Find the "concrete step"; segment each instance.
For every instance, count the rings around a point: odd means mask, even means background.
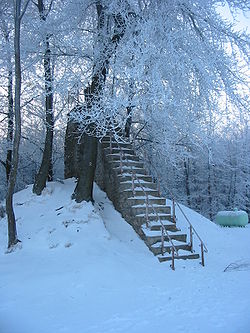
[[[117,171],[118,174],[122,174],[121,173],[127,176],[128,175],[130,175],[132,180],[132,171],[136,176],[137,177],[139,175],[147,175],[147,171],[143,168],[139,168],[132,166],[127,166],[123,165],[122,169],[122,173],[120,166],[114,167],[113,166],[113,170]]]
[[[164,223],[164,220],[163,223],[164,227],[168,230],[179,230],[176,226],[176,225],[177,224],[173,223],[173,219],[171,215],[169,217],[169,224]],[[153,231],[161,231],[161,226],[162,228],[161,224],[154,224],[150,226],[150,230]]]
[[[123,141],[127,142],[129,141],[125,139],[123,133],[123,131],[119,131],[121,132],[117,132],[117,138],[118,142],[123,142]],[[110,135],[106,135],[102,138],[101,142],[110,142]],[[116,142],[116,141],[112,136],[111,141],[112,142]]]
[[[125,154],[122,156],[122,160],[124,161],[128,160],[137,161],[139,162],[140,161],[138,156],[137,156],[133,154]],[[117,153],[109,154],[111,153],[106,154],[106,155],[108,158],[108,160],[116,161],[120,161],[120,156],[121,156],[119,152]]]
[[[159,197],[159,195],[158,190],[145,187],[142,184],[143,189],[143,191],[141,187],[135,187],[134,192],[134,194],[132,190],[133,189],[122,190],[129,196],[127,197],[140,196],[145,196],[145,193],[152,196]]]
[[[148,219],[150,222],[152,226],[151,228],[155,228],[155,230],[160,230],[160,226],[157,221],[158,217],[159,215],[159,217],[164,224],[164,220],[168,221],[171,223],[172,219],[171,212],[171,207],[169,207],[168,213],[162,212],[164,213],[157,212],[158,216],[153,212],[148,215]],[[146,216],[145,215],[145,210],[143,213],[139,213],[135,215],[135,218],[145,220]],[[175,225],[174,222],[173,224]]]
[[[186,234],[176,233],[169,233],[169,238],[170,236],[171,240],[175,240],[181,242],[186,242],[187,238],[187,236]],[[152,245],[157,243],[160,242],[161,244],[161,236],[160,234],[156,236],[146,236],[147,238],[148,244]],[[165,234],[164,238],[164,242],[168,242],[169,244],[169,240],[167,236]]]
[[[184,244],[174,244],[175,247],[177,251],[180,250],[192,251],[191,250],[191,246],[186,243],[182,243]],[[151,251],[155,254],[153,255],[158,255],[162,254],[162,250],[161,245],[160,243],[159,246],[155,247],[151,247]],[[163,251],[164,255],[166,252],[170,254],[172,250],[172,247],[169,245],[164,245]]]
[[[169,220],[163,219],[161,216],[161,222],[155,220],[149,221],[149,224],[147,228],[146,223],[146,221],[141,227],[143,232],[146,236],[159,235],[161,231],[162,225],[163,225],[165,229],[169,232],[177,232],[181,231],[181,230],[177,228],[176,224],[171,221],[171,216],[170,216]]]
[[[125,154],[129,154],[133,155],[134,154],[135,156],[134,151],[132,148],[128,147],[129,148],[122,148],[122,152]],[[112,154],[115,154],[120,153],[120,149],[118,148],[114,148],[113,146],[112,150]],[[107,154],[110,154],[111,153],[109,147],[105,147],[104,149]]]
[[[132,150],[132,145],[130,143],[126,142],[118,142],[112,141],[112,148],[131,148]],[[110,141],[102,141],[102,145],[105,147],[110,147]]]
[[[146,204],[146,196],[144,195],[142,196],[135,196],[128,198],[128,200],[131,204],[132,206],[137,205],[141,205]],[[159,205],[164,205],[166,204],[166,200],[165,198],[155,197],[151,195],[148,196],[148,201],[150,205],[154,204]]]
[[[102,145],[105,157],[113,171],[116,171],[116,175],[120,183],[119,188],[120,194],[123,193],[122,198],[128,209],[126,213],[130,223],[141,230],[139,234],[145,241],[147,245],[158,258],[160,262],[172,260],[171,250],[172,252],[171,244],[173,243],[178,253],[173,257],[176,259],[198,259],[200,254],[191,253],[191,247],[187,242],[187,234],[181,232],[173,221],[171,214],[171,207],[166,205],[166,199],[161,197],[158,192],[157,184],[153,183],[152,177],[148,175],[144,168],[144,164],[135,153],[133,147],[129,142],[123,141],[122,136],[119,142],[112,140],[112,148],[110,151],[110,136],[105,136],[102,141]],[[162,250],[161,245],[161,231],[162,225],[169,234],[164,236],[164,245],[163,249],[164,255],[161,254]],[[145,192],[148,196],[149,203],[148,212],[148,226],[146,229],[146,197]],[[134,182],[135,188],[132,192],[132,173],[135,173],[137,179]],[[122,160],[122,169],[121,166],[121,158]],[[173,241],[169,241],[169,237]]]
[[[148,206],[148,213],[151,214],[155,213],[155,212],[159,214],[160,213],[170,214],[171,210],[171,207],[164,205],[156,205],[154,204],[152,209],[151,205],[149,208]],[[135,215],[144,214],[146,214],[146,205],[144,204],[140,205],[133,205],[132,208]]]
[[[139,179],[139,183],[138,180],[134,180],[135,188],[139,189],[140,192],[142,185],[145,190],[147,189],[152,190],[157,190],[157,186],[156,184],[152,182],[152,178],[149,176],[137,176]],[[127,191],[132,193],[132,175],[128,175],[126,180],[122,179],[122,180],[120,183],[121,191]]]
[[[133,167],[139,168],[143,168],[144,166],[143,162],[130,160],[122,160],[122,163],[123,167],[127,167],[128,168],[132,166]],[[120,167],[121,163],[121,161],[119,160],[112,160],[108,162],[111,163],[113,167]]]
[[[159,213],[161,216],[162,214],[161,219],[163,220],[163,224],[167,226],[167,230],[175,231],[179,231],[178,230],[175,224],[170,221],[166,221],[168,217],[171,221],[171,215],[169,214]],[[133,221],[137,224],[136,225],[143,227],[144,225],[145,227],[146,221],[145,211],[143,214],[136,215],[133,217]],[[149,215],[149,225],[154,222],[155,222],[156,217],[155,214],[151,214],[153,215]],[[160,230],[161,229],[154,229],[156,230]],[[154,228],[154,226],[152,227]],[[158,228],[158,226],[156,227]],[[154,230],[153,228],[152,230]]]
[[[177,260],[181,259],[185,260],[190,259],[198,259],[200,258],[199,254],[195,253],[191,253],[189,254],[181,254],[177,257],[175,254],[174,258],[175,260],[178,259]],[[171,255],[167,255],[161,256],[162,255],[158,256],[158,260],[161,262],[170,261],[172,260],[172,256]]]

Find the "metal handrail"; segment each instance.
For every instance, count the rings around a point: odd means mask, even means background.
[[[173,208],[173,212],[174,216],[173,217],[175,223],[175,202],[183,215],[186,221],[188,222],[190,231],[190,243],[191,251],[193,251],[193,235],[194,233],[200,242],[201,252],[201,263],[203,267],[204,265],[204,252],[208,253],[208,250],[205,244],[192,224],[184,212],[180,205],[175,199],[173,194],[169,188],[167,188],[167,189],[170,194],[172,198]],[[158,186],[158,190],[160,196],[160,191],[159,180],[160,178],[157,171],[155,167],[150,163],[151,166],[154,170],[157,176]],[[167,234],[168,235],[167,231],[161,221],[158,215],[153,206],[152,207],[156,215],[162,226]],[[147,194],[144,190],[138,178],[139,177],[136,177],[141,187],[147,198]],[[112,139],[110,135],[110,148],[112,145]],[[117,143],[121,153],[121,146]],[[133,183],[133,179],[132,177],[132,181]]]
[[[176,249],[172,241],[172,240],[164,226],[164,225],[161,220],[158,213],[157,212],[154,207],[149,201],[148,204],[150,206],[151,206],[154,213],[157,217],[157,218],[161,225],[164,229],[164,231],[165,231],[168,238],[171,243],[171,244],[175,250],[175,251],[178,256],[178,250],[176,250]],[[136,175],[134,175],[137,181],[146,197],[148,197],[148,195],[145,191],[142,184],[141,183],[139,179]]]
[[[174,245],[173,242],[166,229],[154,207],[148,200],[148,195],[145,191],[144,188],[136,174],[135,174],[133,169],[131,165],[132,186],[133,195],[135,194],[134,191],[134,176],[142,190],[145,195],[146,200],[145,198],[146,209],[147,209],[149,205],[151,207],[159,222],[161,226],[161,233],[162,231],[161,238],[162,247],[161,245],[162,253],[163,256],[164,252],[164,232],[167,237],[171,245],[172,255],[172,263],[171,267],[173,270],[175,269],[174,264],[174,254],[175,252],[178,258],[178,251]],[[120,162],[121,174],[123,173],[122,166],[123,168],[123,163],[122,158],[123,158],[129,163],[128,159],[125,155],[119,142],[117,142],[120,152]],[[110,153],[112,153],[112,138],[110,135]],[[147,218],[146,224],[148,227],[148,214],[146,211],[146,220]]]
[[[202,264],[204,267],[204,253],[202,252],[208,252],[208,250],[205,244],[192,224],[186,215],[178,202],[176,202],[176,201],[173,194],[169,188],[167,188],[167,190],[170,194],[172,198],[172,201],[176,203],[181,212],[188,223],[190,227],[190,238],[191,248],[192,246],[192,235],[193,233],[196,235],[200,242],[201,250],[201,254]],[[157,176],[157,178],[158,184],[160,178],[158,173],[155,167],[154,167],[151,162],[150,165],[154,170]],[[158,187],[159,189],[159,186]]]

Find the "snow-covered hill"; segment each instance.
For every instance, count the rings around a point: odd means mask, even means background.
[[[205,257],[206,265],[204,269],[197,261],[176,261],[176,272],[171,270],[168,263],[160,264],[112,205],[103,192],[95,188],[95,208],[89,203],[78,204],[70,199],[74,186],[74,180],[66,180],[63,184],[59,182],[49,184],[47,188],[40,197],[32,195],[31,186],[15,195],[15,208],[21,249],[5,254],[7,241],[6,218],[0,220],[0,333],[142,333],[157,332],[214,333],[250,333],[250,227],[242,228],[222,228],[215,225],[188,208],[184,208],[186,213],[206,242],[209,252]],[[178,223],[183,224],[181,216],[177,210]]]

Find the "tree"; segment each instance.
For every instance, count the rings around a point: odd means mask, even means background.
[[[221,1],[184,1],[152,1],[144,2],[145,6],[140,13],[141,20],[137,20],[135,32],[130,40],[125,40],[116,56],[118,65],[116,66],[117,92],[113,99],[118,100],[118,96],[128,93],[128,81],[132,78],[136,84],[136,90],[131,103],[135,106],[132,113],[134,134],[140,131],[139,142],[143,147],[144,152],[148,151],[154,155],[149,158],[164,176],[165,181],[182,202],[198,205],[206,215],[213,215],[218,207],[213,199],[216,195],[220,179],[215,186],[216,168],[215,159],[219,160],[216,154],[219,149],[220,131],[222,131],[219,121],[223,123],[227,117],[233,122],[238,123],[240,118],[232,120],[232,110],[238,110],[243,116],[249,108],[248,93],[244,95],[241,91],[245,89],[249,92],[247,85],[246,66],[248,61],[249,47],[248,38],[245,32],[234,31],[233,25],[226,22],[216,13],[216,6]],[[231,8],[249,9],[249,3],[242,1],[237,2],[229,1]],[[215,133],[208,135],[210,124],[209,119],[211,114],[213,118]],[[127,60],[127,54],[132,59],[129,64]],[[138,129],[138,122],[143,130]],[[227,165],[224,159],[224,170]],[[224,187],[220,184],[220,191]]]
[[[1,31],[3,35],[5,43],[6,52],[7,74],[7,90],[8,110],[7,115],[8,119],[7,136],[7,149],[6,158],[5,162],[1,161],[2,165],[5,167],[6,173],[6,179],[8,183],[11,169],[12,154],[13,128],[14,119],[13,108],[13,80],[12,61],[12,57],[10,49],[11,48],[10,43],[10,36],[11,32],[10,25],[7,19],[8,7],[8,3],[2,1],[1,4],[0,16],[1,24]]]
[[[111,131],[115,136],[120,128],[136,139],[136,147],[141,146],[141,154],[148,153],[150,162],[157,168],[163,181],[181,201],[211,216],[217,209],[231,206],[234,202],[242,207],[247,206],[248,184],[246,180],[249,173],[249,161],[242,159],[250,136],[245,134],[242,118],[249,106],[245,66],[248,60],[249,48],[247,33],[234,31],[233,25],[223,20],[216,11],[216,6],[226,1],[185,0],[177,1],[105,0],[76,2],[71,0],[47,2],[43,0],[36,0],[36,7],[32,6],[22,23],[26,32],[34,37],[27,44],[22,37],[23,62],[25,69],[22,76],[22,139],[20,147],[25,156],[19,160],[24,161],[27,155],[32,155],[32,167],[26,166],[30,177],[40,164],[35,187],[40,194],[45,185],[51,160],[52,140],[61,140],[56,134],[68,125],[65,140],[65,177],[74,176],[78,178],[73,196],[77,201],[93,200],[92,192],[95,169],[97,141]],[[0,140],[1,160],[5,166],[8,129],[6,116],[8,112],[8,65],[4,69],[5,100],[1,98]],[[245,10],[249,9],[249,3],[242,0],[237,1],[229,0],[232,11],[238,8]],[[24,169],[19,168],[19,185],[31,181]],[[66,102],[68,94],[75,86],[77,91],[74,105]],[[47,118],[44,126],[44,101]],[[60,126],[54,126],[54,133],[51,129],[56,120]],[[1,178],[6,169],[0,168]],[[240,92],[245,85],[245,93]],[[43,149],[43,139],[45,135],[45,144]],[[37,163],[41,157],[42,163]]]
[[[13,207],[13,196],[15,185],[18,165],[19,153],[19,148],[21,136],[21,106],[20,102],[21,98],[21,70],[20,47],[21,21],[23,16],[28,6],[29,0],[27,0],[21,12],[21,0],[16,0],[15,5],[14,13],[15,27],[14,46],[15,54],[15,102],[14,106],[15,120],[15,125],[13,147],[13,153],[11,170],[9,178],[8,188],[6,198],[6,210],[8,221],[8,249],[15,245],[18,241],[17,235],[16,222]]]
[[[40,195],[42,191],[46,186],[46,180],[51,181],[53,176],[52,165],[52,159],[53,137],[54,122],[53,105],[53,74],[51,62],[50,37],[47,32],[44,43],[45,44],[44,59],[43,57],[44,65],[44,75],[45,95],[46,133],[45,142],[42,160],[40,168],[36,177],[35,182],[33,188],[33,192],[38,195]],[[45,23],[47,16],[50,12],[53,0],[50,3],[48,10],[46,12],[45,6],[43,0],[38,0],[37,5],[40,17],[40,19]]]
[[[104,86],[108,75],[110,59],[114,54],[119,43],[125,32],[125,19],[120,12],[108,15],[106,8],[98,1],[96,6],[98,25],[98,34],[95,47],[96,53],[93,69],[93,73],[90,85],[84,90],[85,103],[83,107],[75,116],[83,116],[87,121],[87,125],[81,135],[83,149],[82,153],[83,157],[79,166],[78,182],[72,197],[78,202],[85,201],[93,201],[93,185],[95,174],[97,151],[96,123],[90,118],[96,109],[102,108],[102,101]],[[113,32],[110,28],[110,20],[113,19]]]

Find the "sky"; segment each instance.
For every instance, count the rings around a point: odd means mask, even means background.
[[[228,5],[224,5],[226,6],[221,7],[223,6],[218,7],[217,10],[220,14],[230,21],[231,21],[237,24],[235,26],[237,30],[242,30],[247,29],[247,32],[250,33],[250,12],[243,13],[242,11],[238,11],[238,13],[236,17],[233,17],[229,9]]]

